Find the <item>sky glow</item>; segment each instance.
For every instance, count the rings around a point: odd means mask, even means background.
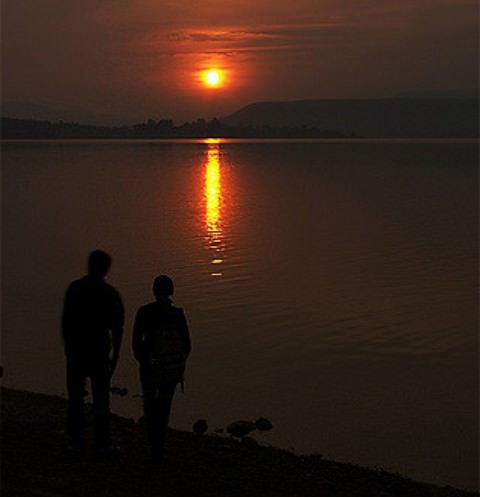
[[[3,0],[2,6],[2,102],[5,109],[25,108],[27,113],[49,113],[58,117],[96,123],[135,122],[149,118],[172,118],[178,120],[226,115],[253,101],[319,98],[351,98],[384,97],[411,90],[438,90],[473,87],[478,85],[478,4],[471,0],[366,0],[362,2],[333,0],[265,0],[261,2],[250,0],[159,1],[155,0],[85,0],[79,3],[60,0]],[[196,75],[210,67],[220,67],[229,75],[228,84],[218,85],[215,92],[207,91]]]

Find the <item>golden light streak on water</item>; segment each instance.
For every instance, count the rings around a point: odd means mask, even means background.
[[[221,222],[222,194],[220,152],[218,142],[208,142],[207,159],[205,166],[204,196],[205,200],[205,220],[207,231],[207,237],[209,246],[214,250],[215,254],[210,263],[215,265],[215,271],[211,271],[211,275],[216,277],[223,276],[222,272],[218,270],[220,264],[224,264],[222,255],[223,249],[223,242]]]

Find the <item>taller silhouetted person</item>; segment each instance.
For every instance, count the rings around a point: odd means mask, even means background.
[[[84,402],[86,380],[90,377],[93,401],[94,425],[94,446],[96,450],[107,451],[111,449],[109,418],[110,418],[110,381],[117,364],[122,340],[124,320],[124,310],[121,298],[118,292],[104,280],[111,266],[111,256],[104,251],[95,250],[88,257],[88,274],[70,284],[66,292],[62,318],[62,331],[66,360],[68,400],[67,427],[70,444],[76,450],[85,448],[85,425]]]
[[[173,294],[174,288],[172,280],[168,276],[162,275],[154,279],[153,290],[156,301],[141,307],[138,311],[135,319],[132,345],[135,358],[139,361],[141,382],[143,391],[144,411],[152,454],[153,461],[158,463],[163,459],[165,439],[170,415],[172,401],[177,383],[183,383],[185,363],[191,349],[190,335],[184,313],[182,309],[174,307],[170,298]]]

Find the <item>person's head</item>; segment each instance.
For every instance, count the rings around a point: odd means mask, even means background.
[[[174,291],[174,287],[173,282],[168,276],[164,275],[159,275],[161,276],[156,277],[153,283],[153,293],[157,299],[166,299],[172,296]]]
[[[98,278],[104,278],[108,272],[110,268],[112,259],[109,254],[101,250],[95,250],[90,253],[88,260],[88,275]]]

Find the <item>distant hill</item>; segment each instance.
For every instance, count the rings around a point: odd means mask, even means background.
[[[426,99],[439,98],[443,99],[447,98],[454,99],[478,99],[480,94],[480,90],[477,88],[463,88],[461,89],[438,90],[418,91],[409,91],[400,93],[394,96],[400,98],[422,98]]]
[[[365,137],[377,137],[381,138],[394,137],[423,138],[479,137],[479,98],[414,98],[408,94],[399,98],[378,99],[312,100],[268,102],[253,103],[222,119],[226,124],[238,126],[286,126],[299,127],[304,126],[322,129],[336,129],[346,134],[353,133]]]

